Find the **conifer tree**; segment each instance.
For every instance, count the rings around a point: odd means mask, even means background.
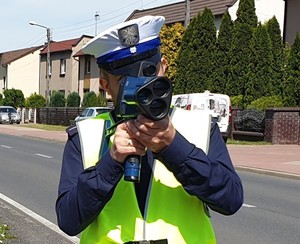
[[[253,30],[257,25],[257,17],[255,13],[254,0],[240,0],[239,7],[237,13],[237,18],[234,23],[234,30],[232,40],[232,44],[230,54],[231,58],[231,80],[228,84],[228,95],[242,95],[244,99],[244,97],[246,90],[245,84],[250,82],[249,71],[250,73],[250,66],[252,51],[250,46],[253,35]],[[245,101],[243,101],[245,107],[246,106]]]
[[[193,18],[190,23],[189,28],[187,28],[183,35],[182,40],[178,53],[178,57],[176,61],[176,68],[177,66],[176,72],[174,78],[174,88],[173,93],[175,94],[179,94],[186,93],[186,88],[187,74],[191,74],[190,61],[190,50],[194,49],[192,41],[190,41],[192,38],[193,30],[190,26],[193,26],[200,14],[199,15]],[[191,76],[188,78],[191,79]]]
[[[216,40],[216,33],[215,20],[211,10],[205,8],[202,14],[200,13],[193,19],[187,29],[183,39],[178,59],[178,67],[175,79],[175,93],[187,93],[202,92],[205,90],[210,89],[214,67],[214,61],[213,63]]]
[[[284,76],[284,72],[285,66],[284,68],[285,60],[285,46],[282,39],[280,27],[278,22],[275,16],[269,20],[266,24],[267,30],[271,41],[272,57],[273,61],[272,64],[272,73],[271,82],[273,93],[273,95],[282,95],[283,84]]]
[[[287,71],[288,71],[285,79],[284,90],[284,105],[289,107],[300,106],[300,52],[300,33],[298,32],[296,36],[295,40],[291,48],[289,57],[288,58]]]
[[[254,28],[257,26],[258,20],[255,10],[255,0],[240,0],[239,5],[237,12],[237,18],[235,22],[235,24],[246,24],[251,26]]]
[[[271,40],[268,33],[267,28],[259,23],[256,29],[255,29],[251,44],[252,53],[250,61],[249,80],[245,85],[245,90],[244,99],[246,104],[250,104],[254,100],[259,98],[263,96],[268,96],[273,95],[272,84],[271,86],[272,68]]]
[[[215,69],[214,76],[212,84],[210,91],[217,93],[227,93],[226,85],[230,80],[230,61],[231,59],[230,54],[230,50],[233,31],[233,22],[231,19],[230,15],[227,10],[222,18],[217,40],[216,44],[215,63]]]

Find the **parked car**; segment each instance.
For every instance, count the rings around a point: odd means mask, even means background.
[[[11,124],[15,123],[20,124],[21,120],[21,119],[20,115],[14,107],[10,106],[0,106],[0,124],[5,123],[9,123]]]
[[[87,107],[89,108],[85,108],[75,119],[75,123],[76,122],[89,118],[95,117],[99,114],[111,111],[113,109],[110,107]]]
[[[228,134],[229,136],[232,121],[231,120],[231,104],[229,95],[213,93],[206,91],[202,93],[180,94],[172,96],[172,100],[171,105],[184,109],[189,110],[204,110],[208,111],[212,116],[212,120],[216,120],[222,134],[224,141],[227,142]]]

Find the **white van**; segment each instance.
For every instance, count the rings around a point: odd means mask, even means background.
[[[175,107],[179,107],[188,110],[209,110],[212,116],[217,122],[225,142],[227,141],[227,139],[230,127],[231,119],[231,105],[229,96],[224,94],[210,93],[208,90],[203,93],[199,93],[183,94],[173,95],[171,104]]]

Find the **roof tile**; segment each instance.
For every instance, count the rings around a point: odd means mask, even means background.
[[[61,41],[55,42],[56,41],[51,41],[50,44],[50,49],[51,53],[55,52],[68,51],[72,51],[72,47],[76,46],[76,44],[80,41],[81,37],[79,38],[73,39]],[[41,52],[41,54],[46,54],[47,52],[47,44]]]
[[[5,65],[10,63],[16,60],[25,56],[30,53],[32,53],[37,50],[42,48],[44,46],[36,46],[38,47],[33,47],[16,50],[5,52],[1,53],[1,64]]]
[[[184,22],[185,16],[185,1],[181,1],[183,2],[179,2],[167,5],[157,7],[143,10],[137,10],[133,11],[131,15],[126,19],[128,20],[135,19],[147,15],[163,15],[166,19],[165,24],[170,24],[178,22]],[[219,15],[223,15],[228,8],[234,4],[238,0],[190,0],[190,15],[191,19],[197,15],[197,14],[205,9],[205,7],[209,8],[215,16]]]

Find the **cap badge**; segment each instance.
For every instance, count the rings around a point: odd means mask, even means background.
[[[135,47],[131,47],[130,50],[131,53],[136,53],[137,52],[137,48]]]
[[[139,41],[139,36],[138,25],[136,24],[132,24],[134,25],[127,26],[118,30],[118,34],[121,44],[126,47],[132,46],[136,45]]]

